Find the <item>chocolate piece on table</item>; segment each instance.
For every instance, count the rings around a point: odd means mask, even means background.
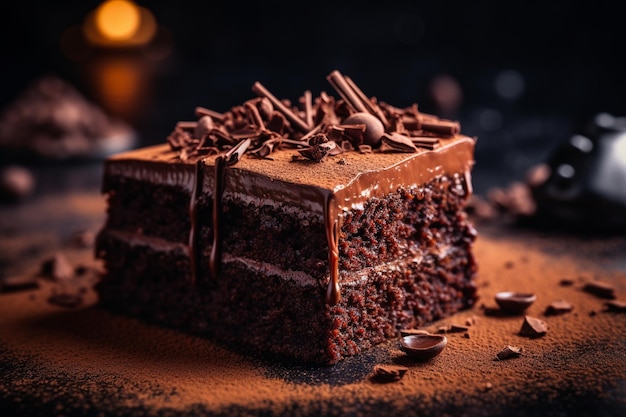
[[[498,360],[502,360],[520,357],[522,353],[522,348],[509,345],[507,345],[499,352],[498,352],[496,356]]]
[[[570,312],[573,310],[573,305],[566,301],[562,300],[558,300],[549,304],[546,308],[544,315],[558,315]]]
[[[392,382],[399,381],[407,373],[408,369],[407,367],[394,365],[375,365],[374,369],[374,373],[372,377],[376,380],[382,382]]]
[[[583,286],[583,290],[588,293],[595,295],[601,298],[610,299],[616,299],[615,288],[610,284],[602,281],[596,280],[592,281],[586,282]]]
[[[603,303],[605,306],[607,311],[612,312],[622,313],[626,312],[626,301],[614,300]]]
[[[542,337],[547,333],[548,327],[546,322],[542,320],[529,316],[525,316],[522,326],[518,334],[521,336],[532,338]]]

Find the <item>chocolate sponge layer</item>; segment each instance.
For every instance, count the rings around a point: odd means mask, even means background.
[[[224,261],[219,279],[210,277],[207,258],[211,248],[211,223],[207,222],[201,234],[203,251],[199,282],[192,285],[184,222],[158,223],[154,230],[147,221],[149,210],[140,221],[145,223],[138,234],[131,220],[116,229],[112,220],[98,237],[97,248],[107,267],[107,274],[98,287],[101,303],[113,310],[213,338],[229,345],[248,347],[252,351],[315,363],[334,363],[344,357],[354,355],[399,333],[401,329],[419,326],[471,306],[477,297],[473,279],[477,268],[470,250],[476,234],[462,211],[466,195],[462,176],[437,178],[421,187],[401,189],[382,198],[372,198],[361,208],[345,213],[340,235],[340,281],[342,297],[338,305],[326,305],[325,296],[328,273],[327,247],[324,227],[317,216],[307,218],[275,207],[257,206],[232,199],[226,201],[222,217]],[[139,185],[127,188],[136,193],[155,193],[183,208],[186,194],[179,189]],[[201,213],[210,213],[210,199],[201,203]],[[143,234],[153,230],[156,237]],[[119,192],[114,198],[124,201]]]

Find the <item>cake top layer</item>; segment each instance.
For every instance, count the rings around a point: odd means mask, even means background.
[[[166,181],[169,174],[158,173],[157,163],[167,162],[169,172],[177,166],[184,172],[201,159],[206,166],[214,166],[217,159],[224,159],[233,172],[238,170],[265,175],[282,182],[313,186],[332,192],[340,190],[370,173],[387,171],[418,157],[419,163],[414,164],[412,180],[402,185],[409,186],[424,182],[439,174],[467,171],[473,163],[473,151],[474,139],[461,135],[459,123],[419,112],[417,104],[401,109],[367,96],[347,77],[334,70],[327,78],[342,98],[337,99],[323,92],[314,100],[307,90],[294,107],[288,100],[279,100],[257,81],[252,89],[258,96],[222,114],[199,106],[195,111],[198,121],[179,121],[167,140],[169,144],[141,149],[121,154],[110,159],[109,169],[121,174],[134,176],[143,175],[145,180]],[[143,162],[156,162],[148,172]]]

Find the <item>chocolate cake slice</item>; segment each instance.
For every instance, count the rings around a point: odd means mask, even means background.
[[[254,353],[304,362],[331,364],[399,335],[400,330],[420,326],[473,305],[476,299],[475,276],[477,267],[471,249],[477,233],[466,217],[463,207],[470,194],[475,139],[460,134],[459,123],[419,112],[416,104],[402,109],[366,96],[349,78],[334,70],[327,78],[340,97],[321,92],[315,99],[307,90],[296,105],[276,98],[258,81],[252,88],[258,96],[223,113],[196,107],[197,121],[179,122],[166,143],[111,156],[104,166],[103,189],[108,201],[107,221],[97,238],[96,253],[104,262],[106,272],[97,287],[101,304],[109,309],[209,337],[228,346],[238,346]]]

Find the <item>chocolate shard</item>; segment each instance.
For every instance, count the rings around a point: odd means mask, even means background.
[[[562,300],[557,300],[548,305],[545,310],[544,314],[548,316],[553,315],[558,315],[567,313],[573,311],[573,305],[566,301]]]
[[[499,352],[498,352],[496,356],[498,360],[503,360],[520,357],[522,353],[522,348],[509,345],[507,345]]]
[[[381,382],[392,382],[399,381],[408,372],[408,368],[403,366],[389,365],[375,365],[374,370],[373,378]]]
[[[605,303],[606,311],[610,312],[621,313],[626,313],[626,301],[614,300],[606,302]]]
[[[406,136],[396,133],[385,133],[382,137],[381,151],[402,152],[416,152],[417,150],[410,137]]]
[[[586,283],[583,287],[583,291],[584,291],[597,296],[601,298],[610,299],[616,299],[615,290],[613,286],[605,282],[594,280],[595,281],[590,281]]]
[[[548,328],[547,323],[542,320],[529,316],[525,316],[524,321],[518,335],[531,338],[536,338],[544,336],[547,332]]]

